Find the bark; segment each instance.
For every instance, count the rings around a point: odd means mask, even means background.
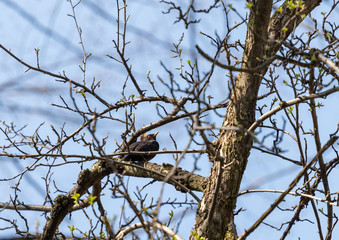
[[[244,131],[221,131],[219,137],[219,143],[216,151],[225,161],[215,161],[211,170],[209,181],[197,211],[196,220],[193,232],[197,235],[211,240],[216,239],[237,239],[237,233],[234,221],[234,216],[233,211],[236,206],[236,197],[238,193],[243,174],[244,173],[252,144],[251,138]],[[272,5],[272,0],[261,0],[255,2],[250,14],[245,46],[245,49],[242,60],[243,63],[242,68],[253,68],[263,63],[263,56],[269,57],[274,55],[279,49],[282,43],[293,30],[302,21],[301,14],[296,14],[283,5],[283,13],[276,12],[270,20]],[[267,69],[266,68],[257,73],[241,72],[237,77],[223,125],[225,127],[239,127],[239,129],[248,129],[255,120],[255,111],[258,92],[261,80]],[[301,10],[302,14],[309,14],[321,1],[306,1]]]
[[[103,161],[97,163],[90,169],[85,169],[79,174],[77,182],[75,186],[65,195],[60,195],[55,198],[50,217],[44,227],[44,229],[40,239],[44,240],[48,240],[53,239],[55,233],[59,225],[67,214],[70,213],[71,209],[75,204],[74,199],[71,197],[76,193],[82,195],[96,182],[109,174],[112,170],[105,166],[106,165]]]
[[[103,178],[113,173],[118,173],[126,176],[130,176],[148,178],[152,178],[158,181],[163,181],[169,173],[173,170],[173,165],[167,164],[159,165],[152,163],[144,163],[143,167],[147,169],[132,167],[124,165],[119,165],[111,161],[101,160],[94,164],[91,169],[84,169],[79,175],[76,185],[65,195],[59,195],[54,199],[54,203],[51,210],[49,209],[46,211],[51,211],[50,217],[45,226],[41,239],[46,240],[53,239],[56,231],[60,223],[62,222],[66,215],[77,209],[81,208],[82,204],[76,205],[72,196],[76,193],[82,195],[86,193],[88,189]],[[178,191],[187,192],[193,196],[196,195],[191,191],[203,191],[208,181],[208,179],[184,170],[178,167],[171,179],[169,179],[168,184],[172,184]],[[92,195],[96,197],[96,194]]]

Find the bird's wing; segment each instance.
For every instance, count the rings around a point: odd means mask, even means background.
[[[139,150],[135,150],[138,148],[139,142],[135,142],[131,144],[128,146],[129,151],[137,151]]]
[[[139,151],[137,150],[136,149],[138,145],[138,142],[135,142],[133,143],[128,146],[128,150],[126,150],[126,151],[130,150],[128,151]],[[128,153],[126,156],[125,154],[122,158],[122,161],[125,161],[131,157]]]
[[[155,151],[159,150],[159,145],[157,141],[143,141],[145,142],[140,142],[133,151]]]

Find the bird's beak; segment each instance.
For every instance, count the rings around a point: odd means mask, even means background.
[[[153,134],[154,136],[155,138],[159,132],[158,130],[157,132]]]

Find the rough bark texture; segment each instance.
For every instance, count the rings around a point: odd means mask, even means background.
[[[163,181],[166,175],[173,170],[173,165],[167,164],[159,165],[152,163],[144,163],[144,167],[149,169],[151,171],[147,171],[138,168],[122,165],[118,165],[113,162],[101,160],[94,164],[91,169],[84,169],[79,175],[76,185],[65,195],[60,195],[55,198],[50,217],[45,226],[41,239],[47,240],[53,238],[58,227],[68,213],[69,214],[75,206],[74,199],[71,198],[75,192],[81,196],[99,180],[113,173],[117,173],[128,176],[151,178],[158,181]],[[189,190],[202,191],[205,189],[208,182],[208,179],[184,170],[177,167],[176,171],[168,183],[174,185],[177,190],[185,192],[185,188]]]
[[[76,193],[82,195],[97,181],[108,175],[112,170],[106,167],[106,163],[102,161],[97,163],[93,166],[91,170],[87,169],[83,170],[79,175],[76,185],[70,190],[68,194],[64,195],[60,195],[55,198],[52,210],[50,215],[50,219],[49,219],[44,227],[43,233],[40,239],[44,240],[48,240],[53,239],[55,233],[59,225],[64,218],[71,210],[75,203],[73,198],[72,200],[72,195]]]
[[[219,147],[216,151],[226,160],[223,162],[214,162],[209,179],[209,183],[204,192],[204,195],[199,205],[197,212],[196,220],[193,232],[210,240],[217,239],[237,239],[237,232],[234,223],[234,218],[233,211],[236,205],[236,198],[240,185],[252,144],[251,138],[243,132],[239,131],[221,131],[219,138]],[[272,0],[260,0],[255,3],[251,10],[248,27],[242,68],[252,68],[257,66],[262,63],[263,56],[269,57],[275,54],[280,48],[282,43],[293,30],[299,25],[302,20],[300,16],[283,7],[283,13],[275,12],[270,21],[270,17],[272,6]],[[232,94],[230,98],[230,102],[223,125],[224,127],[234,126],[247,129],[255,120],[255,110],[258,91],[262,77],[266,73],[267,68],[258,73],[239,73]],[[306,1],[300,13],[308,15],[321,1]],[[229,163],[233,163],[223,170],[220,168],[220,164],[225,165]],[[209,214],[210,210],[214,212]]]
[[[233,221],[233,210],[236,204],[236,195],[238,192],[243,173],[245,169],[251,146],[251,139],[245,135],[240,131],[223,131],[220,133],[219,144],[220,148],[219,153],[225,159],[224,163],[218,162],[214,162],[210,177],[210,183],[207,188],[198,209],[196,223],[194,231],[198,234],[209,239],[232,239],[236,237],[236,230]],[[225,119],[222,126],[235,126],[247,128],[253,123],[258,89],[260,84],[261,76],[257,74],[247,73],[242,72],[238,76]],[[249,29],[247,32],[245,51],[243,57],[243,68],[252,68],[262,63],[262,58],[264,54],[269,20],[273,1],[261,0],[252,8],[249,21]],[[222,171],[222,176],[220,180],[220,187],[216,190],[216,184],[218,180],[218,176],[220,164],[226,164],[234,161],[226,170]],[[213,196],[217,194],[213,216],[208,219],[208,213],[212,206]]]

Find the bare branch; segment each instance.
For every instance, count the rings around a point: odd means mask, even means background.
[[[162,231],[172,238],[174,239],[183,240],[183,238],[182,238],[171,229],[168,227],[158,222],[152,223],[154,222],[141,222],[143,223],[138,223],[134,224],[123,230],[116,236],[116,239],[122,239],[129,233],[144,226],[153,227],[161,231]]]

